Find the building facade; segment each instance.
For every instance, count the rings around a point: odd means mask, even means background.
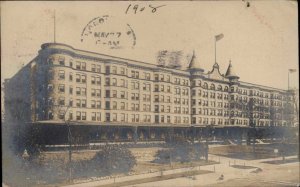
[[[249,127],[288,126],[292,127],[296,123],[293,99],[293,92],[244,82],[240,81],[233,69],[231,61],[225,74],[221,74],[217,63],[214,64],[212,70],[205,73],[201,67],[194,53],[188,68],[184,68],[162,66],[74,49],[70,46],[64,44],[49,43],[43,44],[38,56],[11,79],[6,81],[6,104],[12,106],[15,101],[24,112],[25,121],[33,123],[37,122],[58,123],[71,122],[75,124],[98,125],[103,125],[187,127],[192,126],[240,126]],[[19,114],[11,108],[9,112],[12,117]]]

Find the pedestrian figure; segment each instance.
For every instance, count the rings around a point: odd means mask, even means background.
[[[217,179],[220,180],[224,180],[224,175],[222,173],[221,176]]]

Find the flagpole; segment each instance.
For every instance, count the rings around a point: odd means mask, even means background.
[[[288,70],[288,92],[290,87],[289,86],[289,76],[290,70]]]
[[[215,63],[216,61],[216,36],[215,38]]]
[[[56,43],[56,20],[55,13],[56,13],[54,9],[54,18],[53,16],[54,20],[54,43]]]

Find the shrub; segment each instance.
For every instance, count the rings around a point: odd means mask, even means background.
[[[95,156],[90,160],[86,160],[78,161],[73,163],[74,173],[78,176],[104,176],[116,173],[126,173],[130,171],[136,164],[136,160],[129,149],[125,147],[117,145],[107,145],[103,147],[101,151],[97,152]]]

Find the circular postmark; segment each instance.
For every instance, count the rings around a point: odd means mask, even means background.
[[[103,47],[111,49],[129,48],[133,48],[136,44],[136,36],[134,31],[130,25],[119,20],[114,19],[114,18],[107,15],[102,16],[94,18],[90,21],[86,25],[83,29],[81,35],[81,41],[82,43],[93,44],[100,47],[100,46]]]

